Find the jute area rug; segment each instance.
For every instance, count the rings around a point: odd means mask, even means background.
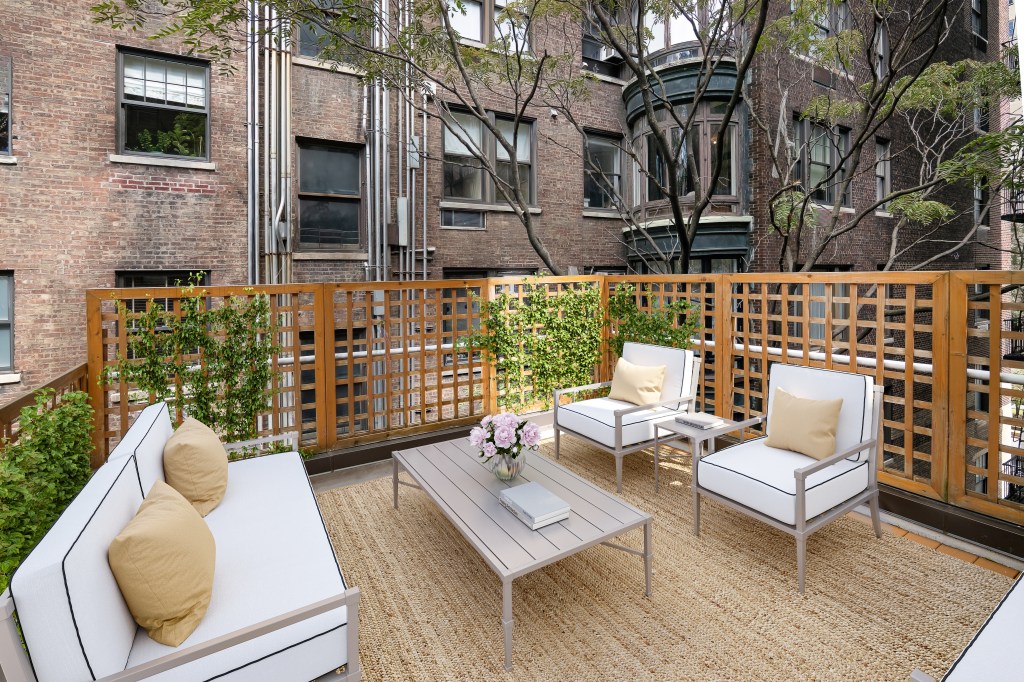
[[[689,461],[662,465],[660,493],[654,491],[652,458],[648,452],[625,457],[622,497],[655,516],[653,597],[644,598],[642,559],[599,545],[516,580],[513,585],[514,636],[513,671],[502,670],[501,582],[422,491],[400,487],[400,510],[393,509],[390,477],[323,493],[318,499],[347,581],[361,588],[360,651],[365,680],[556,680],[560,682],[625,680],[906,680],[915,666],[934,676],[942,675],[1010,586],[1010,579],[886,533],[877,540],[868,525],[841,518],[809,539],[806,595],[797,593],[795,548],[793,538],[706,499],[703,504],[701,538],[693,535]],[[615,490],[613,457],[564,437],[561,463],[608,490]],[[623,544],[642,548],[641,530],[623,536]],[[541,453],[553,458],[553,443],[546,442]]]

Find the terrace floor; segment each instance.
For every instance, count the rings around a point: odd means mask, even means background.
[[[797,594],[793,538],[711,501],[704,501],[701,538],[693,535],[689,461],[663,463],[661,492],[654,493],[652,456],[642,452],[625,458],[623,498],[655,516],[653,598],[644,599],[642,561],[620,552],[597,546],[517,580],[514,585],[515,669],[503,671],[499,579],[422,492],[402,487],[402,509],[391,507],[390,463],[361,467],[356,471],[313,477],[320,505],[346,577],[362,589],[361,653],[366,679],[648,680],[695,679],[906,680],[915,666],[936,677],[946,670],[1012,583],[1016,569],[888,523],[880,541],[857,513],[831,524],[809,538],[806,596]],[[560,462],[610,491],[615,489],[613,457],[566,437]],[[639,548],[643,539],[639,530],[623,538],[625,544]],[[546,441],[539,456],[553,456],[553,442]]]

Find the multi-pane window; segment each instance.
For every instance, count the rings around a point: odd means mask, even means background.
[[[983,131],[987,131],[989,128],[989,108],[986,104],[981,106],[974,107],[972,112],[973,126],[976,130]]]
[[[584,189],[583,200],[585,208],[611,209],[615,207],[615,198],[621,195],[621,151],[617,137],[588,133],[584,139]]]
[[[314,0],[314,4],[323,11],[318,21],[303,21],[298,23],[297,27],[298,33],[297,52],[300,56],[314,58],[321,58],[326,48],[330,47],[330,58],[352,61],[349,56],[353,50],[339,38],[335,37],[332,33],[339,30],[346,36],[354,41],[358,41],[359,33],[357,27],[342,28],[335,23],[343,16],[341,12],[344,6],[342,0]]]
[[[717,197],[733,197],[737,196],[735,175],[736,155],[734,139],[736,132],[736,125],[729,121],[720,137],[719,130],[723,123],[726,105],[720,102],[710,102],[699,105],[689,131],[683,140],[680,128],[672,128],[670,133],[666,130],[673,153],[677,155],[676,164],[676,183],[679,196],[694,195],[699,187]],[[646,135],[646,170],[649,174],[646,183],[646,201],[657,201],[665,198],[659,186],[668,189],[668,169],[670,165],[662,156],[652,133]],[[722,153],[720,173],[713,187],[709,183],[720,148]],[[681,121],[687,118],[687,108],[678,107],[677,115]],[[671,117],[666,113],[661,120],[669,121]]]
[[[976,47],[983,50],[987,50],[987,17],[986,0],[971,0],[971,21],[972,33],[974,34]]]
[[[299,186],[298,199],[299,245],[305,248],[338,249],[357,249],[361,243],[360,218],[360,188],[361,184],[360,165],[360,148],[312,141],[300,141],[298,159]]]
[[[0,154],[7,155],[11,153],[11,104],[13,76],[12,60],[8,57],[0,55]]]
[[[122,51],[119,55],[120,67],[119,89],[119,150],[123,152],[203,159],[209,159],[209,65],[201,62]]]
[[[452,28],[461,38],[478,42],[484,42],[483,18],[484,14],[484,3],[479,0],[462,0],[462,11],[452,3],[449,8],[449,15]]]
[[[196,270],[159,270],[157,271],[121,271],[116,273],[116,287],[121,288],[148,288],[181,287],[192,285],[203,286],[209,284],[209,276],[207,272]],[[146,312],[148,298],[126,300],[126,307],[132,312],[139,313]],[[155,297],[153,301],[161,306],[163,310],[172,311],[174,298],[166,298]]]
[[[694,195],[700,175],[700,126],[692,126],[685,140],[681,139],[681,129],[672,128],[669,141],[672,149],[676,150],[676,183],[679,196]],[[649,174],[647,185],[647,201],[655,201],[667,198],[661,189],[669,190],[669,165],[662,154],[653,134],[647,134],[647,170]]]
[[[877,80],[881,81],[887,74],[890,66],[889,61],[890,54],[889,37],[886,25],[876,20],[873,44],[873,69]]]
[[[850,130],[842,127],[831,128],[819,122],[808,120],[797,120],[794,124],[794,151],[795,157],[794,174],[803,184],[806,192],[810,192],[812,200],[818,203],[829,205],[833,204],[838,190],[841,186],[846,173],[846,159],[849,154]],[[842,195],[841,206],[848,207],[852,205],[850,187]]]
[[[444,168],[443,172],[444,198],[449,199],[482,202],[503,199],[490,182],[485,182],[480,158],[484,157],[493,162],[498,178],[511,187],[514,183],[513,168],[517,168],[519,176],[519,189],[528,202],[535,202],[533,163],[533,123],[519,119],[518,129],[514,120],[496,115],[492,120],[501,135],[514,149],[514,161],[504,146],[485,130],[481,121],[471,114],[462,112],[451,112],[444,134]]]
[[[973,217],[975,225],[988,225],[988,190],[983,181],[979,181],[974,184],[973,191]]]
[[[512,10],[506,11],[506,0],[494,0],[493,31],[493,41],[503,41],[511,52],[527,52],[529,48],[529,39],[524,16],[517,13],[514,17],[510,14]]]
[[[505,10],[509,0],[462,0],[460,9],[452,2],[448,2],[448,14],[451,26],[461,39],[482,43],[504,42],[511,52],[526,52],[529,48],[528,44],[529,40],[526,28],[527,17],[519,12],[513,15]]]
[[[826,317],[828,310],[828,283],[810,283],[809,288],[809,293],[808,315],[813,320],[821,320],[809,322],[808,329],[810,339],[823,341],[829,329],[826,325]],[[831,314],[833,320],[847,320],[849,315],[849,303],[833,300]],[[845,299],[849,297],[849,284],[843,283],[836,283],[831,285],[831,293],[834,298]],[[840,337],[834,340],[845,340],[848,335],[845,328]]]
[[[888,140],[876,139],[876,162],[875,167],[876,189],[876,200],[881,201],[891,194],[891,170],[890,143]],[[876,210],[883,211],[887,210],[889,202],[879,203]]]
[[[13,321],[14,301],[14,284],[13,273],[9,271],[0,271],[0,371],[8,371],[13,369],[14,351]]]

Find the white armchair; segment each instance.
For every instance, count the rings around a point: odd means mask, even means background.
[[[820,460],[798,453],[768,446],[764,437],[750,440],[698,459],[694,464],[693,496],[695,533],[700,533],[700,496],[707,496],[794,536],[796,540],[799,592],[804,592],[806,538],[819,528],[863,503],[868,502],[876,536],[881,537],[876,467],[879,421],[882,402],[882,387],[874,387],[871,376],[777,363],[771,366],[766,414],[771,415],[775,391],[779,389],[803,398],[818,400],[842,398],[834,454]],[[763,423],[766,417],[758,417],[736,425],[738,430]]]
[[[655,438],[655,424],[672,419],[680,411],[694,411],[699,376],[700,360],[689,350],[628,342],[624,345],[622,357],[635,365],[654,366],[664,365],[666,369],[660,401],[647,405],[637,405],[605,397],[591,399],[559,405],[561,397],[610,386],[610,381],[554,391],[554,426],[556,458],[560,455],[561,432],[575,436],[615,456],[617,492],[621,492],[622,476],[622,460],[625,455],[652,446]]]

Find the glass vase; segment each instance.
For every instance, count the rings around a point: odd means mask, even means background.
[[[506,481],[514,480],[521,473],[525,466],[525,453],[520,451],[517,456],[497,454],[492,460],[492,471],[499,480]]]

